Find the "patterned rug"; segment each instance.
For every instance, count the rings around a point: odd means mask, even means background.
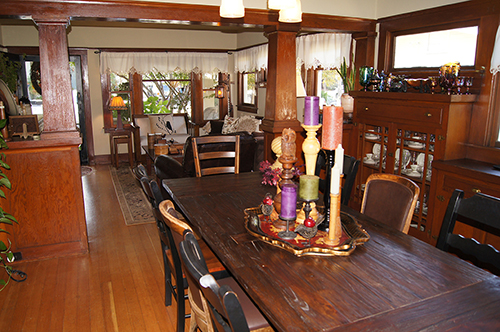
[[[138,182],[134,176],[131,169],[126,166],[122,166],[117,169],[110,165],[109,167],[113,184],[117,195],[121,210],[127,225],[136,225],[155,222],[155,220],[151,210],[151,206]]]

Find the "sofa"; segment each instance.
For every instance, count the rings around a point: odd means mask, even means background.
[[[148,134],[153,133],[159,133],[165,136],[166,141],[174,140],[177,143],[184,144],[192,132],[193,127],[190,123],[186,113],[179,113],[175,114],[158,114],[134,115],[133,117],[134,147],[136,160],[143,160],[142,155],[145,155],[145,151],[140,147],[148,144]]]

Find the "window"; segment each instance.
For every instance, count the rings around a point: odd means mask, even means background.
[[[394,43],[395,54],[394,59],[394,68],[436,67],[439,67],[446,63],[458,61],[463,66],[473,66],[475,62],[476,46],[477,42],[478,26],[467,27],[421,33],[396,36]]]
[[[203,95],[203,121],[214,120],[219,120],[219,99],[215,95],[215,90],[218,83],[218,78],[219,74],[215,73],[204,73],[202,77]]]
[[[142,76],[143,106],[143,110],[144,114],[163,113],[186,113],[191,115],[191,77],[190,73],[173,72],[166,74],[155,71]]]
[[[259,73],[255,71],[249,72],[238,73],[238,109],[242,111],[248,112],[257,113],[258,80]]]
[[[116,96],[120,96],[123,100],[128,109],[120,111],[123,124],[129,124],[131,121],[131,101],[130,80],[130,76],[126,75],[120,75],[112,73],[109,75],[110,83],[110,96],[106,103],[109,104],[109,100]],[[111,115],[112,119],[112,123],[110,123],[110,127],[115,127],[117,119],[117,111],[116,110],[112,111],[108,111]]]
[[[336,70],[321,70],[317,69],[319,70],[315,70],[316,76],[316,95],[320,97],[320,105],[326,105],[330,106],[331,105],[340,106],[340,102],[341,96],[344,92],[344,89],[341,77]]]

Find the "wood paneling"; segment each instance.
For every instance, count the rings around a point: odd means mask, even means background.
[[[12,190],[6,192],[8,204],[6,210],[17,218],[20,224],[10,228],[13,242],[12,251],[22,253],[24,259],[37,259],[86,252],[88,249],[80,171],[79,151],[77,145],[35,147],[28,148],[11,148],[5,151],[11,170],[5,172],[12,183]]]

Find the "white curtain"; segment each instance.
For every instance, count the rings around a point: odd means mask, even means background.
[[[495,43],[491,61],[490,72],[494,75],[499,72],[500,72],[500,25],[497,31]]]
[[[345,56],[347,64],[350,62],[350,56],[351,34],[332,33],[323,33],[321,34],[316,34],[303,36],[296,38],[297,60],[300,65],[304,64],[306,69],[314,69],[321,67],[324,69],[331,69],[339,67]]]
[[[235,72],[246,72],[257,71],[261,69],[267,69],[268,59],[268,44],[258,46],[254,47],[240,51],[234,53]]]
[[[100,57],[102,74],[111,72],[119,74],[137,73],[141,74],[145,74],[154,70],[165,73],[176,71],[187,72],[193,71],[197,73],[201,72],[206,73],[228,72],[228,55],[224,53],[171,52],[154,53],[144,52],[101,52]]]

